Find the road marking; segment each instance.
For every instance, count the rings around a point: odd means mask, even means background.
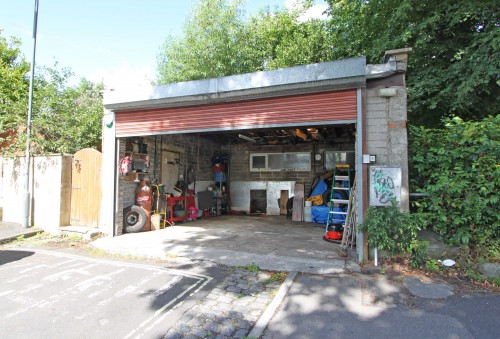
[[[24,303],[26,307],[4,316],[9,318],[34,308],[43,308],[50,307],[70,295],[75,294],[75,290],[82,292],[87,290],[93,286],[102,286],[100,290],[89,294],[88,298],[97,297],[104,290],[114,288],[109,282],[113,276],[122,272],[127,268],[136,268],[148,270],[150,274],[139,281],[118,291],[111,297],[101,301],[96,305],[101,306],[113,300],[135,292],[147,282],[164,274],[169,274],[173,276],[166,284],[152,292],[147,292],[150,296],[157,297],[167,292],[186,277],[196,281],[185,288],[178,294],[155,311],[153,315],[143,321],[124,338],[143,336],[164,320],[167,315],[184,303],[184,301],[193,296],[213,280],[211,277],[201,274],[186,272],[178,270],[143,264],[92,258],[71,254],[35,249],[28,249],[32,252],[58,257],[64,257],[66,265],[65,270],[40,279],[48,284],[60,280],[67,281],[75,275],[86,276],[93,274],[87,269],[101,264],[118,268],[104,275],[94,276],[64,290],[38,301],[25,297],[11,295],[14,291],[4,291],[0,296],[9,295],[9,299]],[[27,268],[26,273],[44,268],[62,266],[61,264],[53,265],[42,264],[31,268]],[[19,291],[18,293],[35,290],[45,285],[39,282],[27,286],[25,290]],[[97,313],[97,308],[92,312],[85,312],[75,317],[82,319],[87,317],[93,313]],[[74,263],[77,259],[91,264],[82,267],[82,263]],[[24,278],[31,276],[24,274]],[[22,251],[26,249],[16,249]]]

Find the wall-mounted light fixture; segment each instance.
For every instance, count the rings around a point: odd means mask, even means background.
[[[256,140],[254,139],[241,134],[238,134],[238,137],[244,140],[254,143],[256,143]]]

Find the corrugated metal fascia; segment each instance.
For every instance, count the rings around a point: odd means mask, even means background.
[[[250,96],[254,99],[263,97],[296,94],[317,91],[334,90],[348,88],[356,88],[364,85],[366,81],[365,73],[366,57],[353,58],[314,64],[297,66],[269,71],[265,71],[207,79],[183,82],[165,85],[112,91],[105,92],[103,101],[105,108],[115,110],[124,110],[181,105],[191,105],[204,103],[232,101],[234,97]]]

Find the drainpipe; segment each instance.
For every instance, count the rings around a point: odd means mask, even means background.
[[[364,206],[363,202],[364,196],[363,178],[365,169],[363,163],[363,146],[364,140],[363,111],[362,88],[357,88],[357,116],[356,139],[356,167],[357,175],[356,177],[358,190],[357,209],[357,223],[359,224],[363,223],[364,209],[363,211]],[[362,262],[364,258],[364,238],[362,232],[358,231],[356,237],[357,240],[358,262]]]

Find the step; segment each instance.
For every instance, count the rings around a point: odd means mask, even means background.
[[[339,199],[331,199],[331,202],[339,204],[348,204],[349,202],[349,200]]]
[[[335,180],[340,180],[338,181],[342,180],[343,181],[351,179],[348,177],[350,176],[335,176]]]
[[[331,211],[328,213],[334,214],[347,215],[347,212],[332,211]]]
[[[59,228],[59,234],[63,236],[76,236],[81,238],[85,240],[90,240],[95,237],[99,236],[101,233],[99,229],[98,228],[82,226],[66,226]]]
[[[350,190],[350,188],[346,187],[336,187],[335,185],[334,190]]]

